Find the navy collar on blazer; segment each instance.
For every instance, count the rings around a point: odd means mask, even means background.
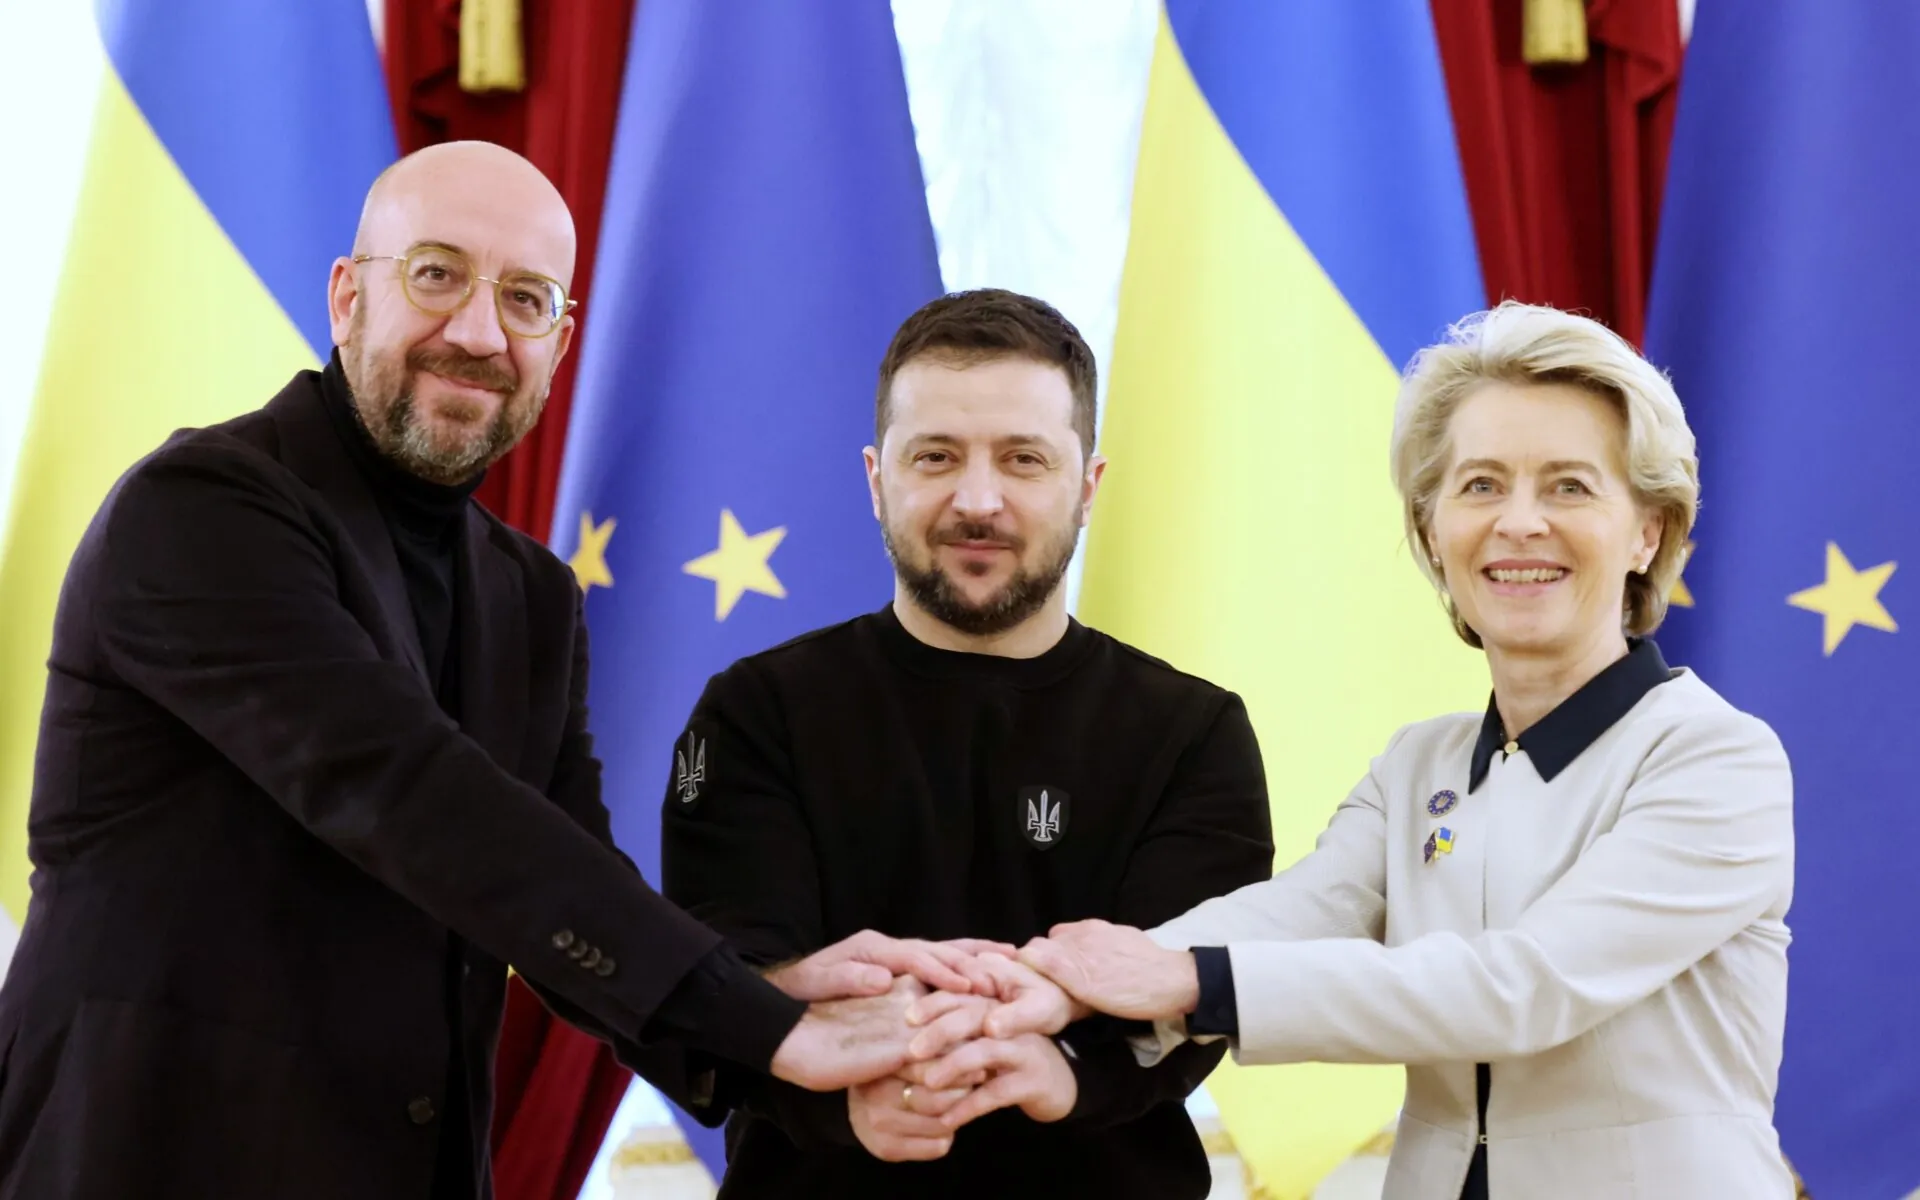
[[[1656,644],[1649,639],[1629,638],[1629,650],[1513,741],[1525,752],[1543,781],[1550,782],[1638,703],[1650,690],[1678,674],[1667,666]],[[1490,698],[1470,765],[1469,792],[1476,790],[1486,777],[1494,754],[1503,750],[1508,740],[1494,700]]]

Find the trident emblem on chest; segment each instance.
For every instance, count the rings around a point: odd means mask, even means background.
[[[1032,841],[1042,844],[1049,844],[1057,838],[1060,832],[1059,805],[1057,801],[1049,805],[1048,793],[1043,790],[1037,800],[1028,799],[1026,829]]]
[[[698,799],[705,777],[705,742],[689,731],[685,738],[686,750],[675,749],[675,789],[681,804],[691,804]]]

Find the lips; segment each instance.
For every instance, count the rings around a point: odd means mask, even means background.
[[[481,382],[451,376],[436,372],[428,371],[427,373],[442,384],[464,391],[489,395],[499,394],[504,390]]]
[[[982,554],[997,551],[1019,552],[1023,544],[1017,536],[1004,535],[990,523],[957,522],[932,534],[932,540],[936,545],[947,546],[963,552]]]
[[[1556,582],[1568,573],[1562,568],[1552,567],[1531,567],[1527,568],[1487,568],[1484,572],[1488,578],[1501,583],[1523,584]]]
[[[421,349],[408,356],[408,366],[415,371],[430,375],[451,386],[509,395],[517,385],[517,379],[497,363],[486,359],[439,350]]]
[[[1532,559],[1507,559],[1491,562],[1481,568],[1481,573],[1493,594],[1512,597],[1538,596],[1551,590],[1572,573],[1567,568],[1550,560]]]

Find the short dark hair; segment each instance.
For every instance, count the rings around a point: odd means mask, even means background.
[[[1097,365],[1090,349],[1077,328],[1052,306],[1036,298],[1003,289],[985,288],[947,294],[921,307],[899,327],[880,365],[876,399],[875,446],[882,444],[891,416],[891,388],[896,374],[913,360],[927,355],[953,360],[965,365],[1008,357],[1022,357],[1061,368],[1068,376],[1072,397],[1071,423],[1081,443],[1084,461],[1092,458],[1096,429]]]

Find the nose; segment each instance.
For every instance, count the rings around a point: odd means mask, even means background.
[[[1510,494],[1500,510],[1495,523],[1494,533],[1511,542],[1520,542],[1545,535],[1550,531],[1545,510],[1538,497],[1531,489],[1517,488]]]
[[[989,456],[973,456],[961,475],[951,505],[958,514],[969,519],[987,519],[999,513],[1005,505],[999,479]]]
[[[476,280],[473,292],[464,304],[447,318],[442,334],[446,341],[476,358],[488,358],[507,352],[508,338],[500,321],[491,284]]]

